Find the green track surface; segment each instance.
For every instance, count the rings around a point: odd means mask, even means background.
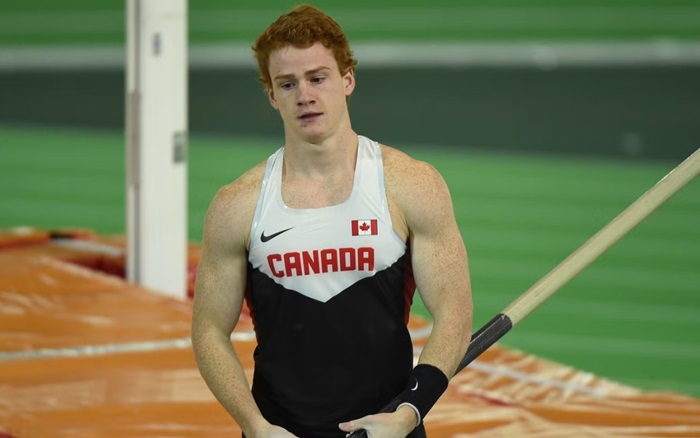
[[[501,343],[646,390],[670,390],[700,396],[700,236],[700,181],[696,179],[506,336]],[[469,251],[475,304],[475,330],[495,315],[648,189],[674,166],[669,164],[496,155],[431,147],[406,150],[415,157],[431,162],[444,176],[453,195],[457,219]],[[103,234],[125,233],[125,162],[123,133],[14,128],[0,126],[0,228],[27,225],[43,228],[76,227],[93,229]],[[216,190],[274,151],[279,140],[195,137],[191,141],[189,164],[189,238],[199,242],[205,211]],[[426,314],[420,302],[413,311]]]
[[[607,40],[700,39],[700,5],[694,0],[488,0],[470,1],[434,0],[430,2],[411,0],[361,0],[350,2],[320,0],[313,3],[332,15],[345,28],[352,42],[372,40]],[[11,0],[0,2],[0,45],[62,45],[123,44],[125,36],[125,1],[98,2],[85,0],[66,0],[59,2],[48,0],[25,2]],[[189,18],[190,40],[194,43],[212,43],[230,41],[251,42],[261,30],[283,12],[299,3],[295,1],[251,0],[201,0],[189,2]]]

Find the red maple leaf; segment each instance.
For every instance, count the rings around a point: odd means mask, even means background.
[[[370,225],[366,222],[363,222],[362,225],[359,226],[359,229],[364,232],[368,231],[370,229]]]

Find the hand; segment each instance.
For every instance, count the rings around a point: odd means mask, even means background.
[[[342,431],[349,433],[362,429],[366,430],[368,438],[404,438],[416,427],[417,417],[413,409],[407,406],[402,406],[396,412],[371,415],[365,417],[340,424],[339,427]]]

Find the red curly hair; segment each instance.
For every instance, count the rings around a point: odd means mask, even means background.
[[[260,80],[267,89],[272,89],[272,82],[269,71],[269,59],[271,51],[290,45],[300,48],[307,48],[318,42],[331,49],[337,62],[341,75],[351,69],[354,70],[357,64],[344,31],[331,17],[311,5],[303,4],[282,15],[266,29],[257,39],[252,48],[259,67]]]

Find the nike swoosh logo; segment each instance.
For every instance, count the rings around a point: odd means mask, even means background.
[[[290,228],[282,230],[278,232],[269,235],[265,235],[264,231],[261,233],[260,240],[264,243],[288,231],[294,228],[295,227],[290,227]]]
[[[417,379],[415,385],[412,389],[411,387],[411,391],[415,391],[417,390],[419,385]]]

